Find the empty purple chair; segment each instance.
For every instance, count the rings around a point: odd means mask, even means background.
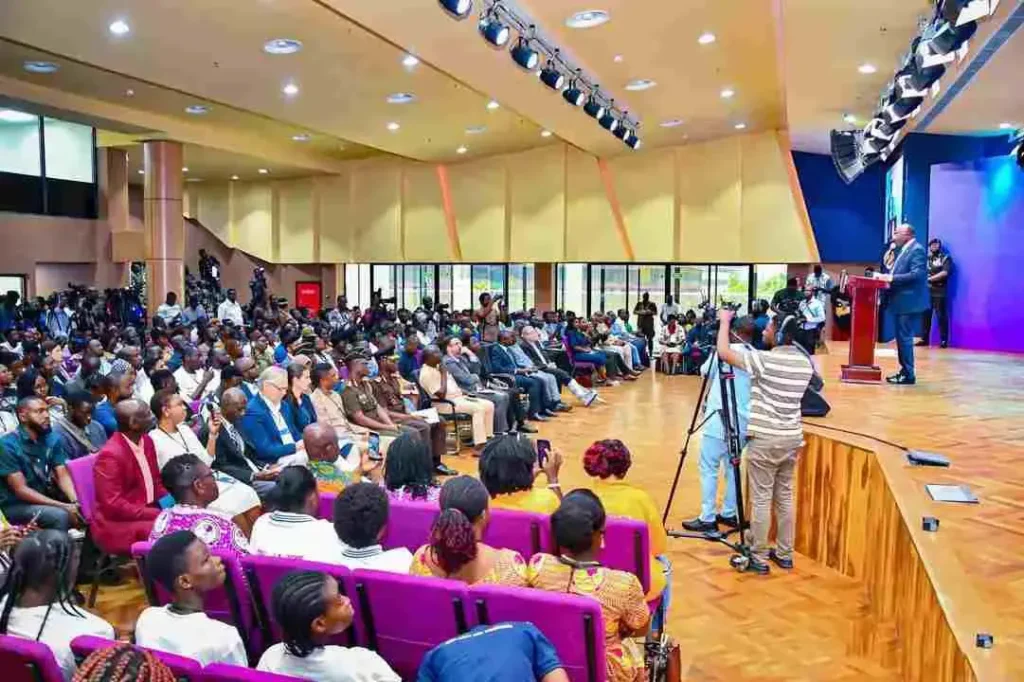
[[[469,596],[479,625],[521,621],[533,623],[553,644],[570,679],[574,682],[605,682],[606,672],[603,619],[600,604],[597,600],[581,596],[515,588],[483,585],[469,588]]]
[[[250,594],[240,561],[233,554],[219,551],[211,551],[220,558],[225,568],[226,578],[224,586],[220,589],[206,594],[204,598],[204,610],[210,617],[235,626],[246,645],[251,662],[261,650],[261,629],[256,619]],[[172,601],[172,595],[162,586],[150,580],[146,566],[146,558],[152,546],[150,542],[133,543],[131,551],[138,568],[149,603],[154,606],[166,605]]]
[[[651,557],[649,537],[646,524],[641,521],[620,517],[610,517],[606,519],[605,534],[605,545],[600,554],[599,559],[604,566],[633,573],[638,577],[645,594],[650,588]]]
[[[340,592],[351,599],[354,611],[354,621],[360,618],[358,603],[353,595],[345,593],[349,583],[350,572],[348,568],[342,566],[267,556],[248,556],[241,559],[260,625],[265,645],[282,641],[283,635],[279,626],[273,618],[272,595],[274,587],[282,577],[295,570],[318,571],[333,576],[338,582]],[[343,646],[353,646],[357,644],[355,627],[351,627],[331,643]]]
[[[215,663],[205,667],[203,671],[203,682],[291,682],[302,679],[273,673],[258,671],[253,669],[219,663]]]
[[[196,660],[170,653],[149,649],[155,656],[171,670],[177,680],[187,682],[201,682],[203,678],[203,666]],[[80,636],[71,641],[71,649],[79,665],[93,652],[123,643],[94,636]]]
[[[73,460],[67,461],[66,466],[78,499],[83,519],[90,525],[95,515],[96,501],[95,484],[93,471],[98,455],[90,455]],[[96,546],[96,559],[92,570],[93,574],[93,579],[88,598],[87,605],[90,609],[95,606],[103,565],[110,561],[110,556]]]
[[[64,682],[63,674],[51,650],[47,645],[33,641],[12,636],[0,635],[0,669],[4,682]]]
[[[461,582],[430,577],[413,576],[366,570],[354,570],[351,577],[352,588],[358,599],[358,607],[361,617],[355,621],[361,640],[374,650],[404,679],[414,679],[420,663],[425,653],[437,645],[466,631],[468,623],[464,606],[467,602],[467,586]]]
[[[489,523],[483,538],[483,542],[493,547],[517,550],[527,560],[535,553],[553,551],[550,517],[545,514],[523,511],[495,508],[491,510]]]

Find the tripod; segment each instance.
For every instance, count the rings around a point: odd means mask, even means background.
[[[692,436],[716,415],[720,415],[729,456],[729,464],[732,468],[737,505],[738,527],[724,531],[710,531],[703,533],[680,531],[668,531],[668,535],[675,538],[696,539],[722,543],[736,553],[730,558],[730,563],[737,571],[744,571],[749,566],[751,557],[750,547],[744,542],[742,531],[746,526],[740,465],[741,461],[742,445],[738,428],[739,423],[737,402],[735,390],[735,377],[733,369],[718,356],[716,348],[712,347],[708,362],[713,366],[717,363],[719,387],[722,407],[707,415],[698,423],[699,417],[710,382],[711,371],[704,376],[680,456],[667,503],[663,515],[663,524],[666,524],[687,454]],[[729,536],[740,531],[739,540],[731,541]]]

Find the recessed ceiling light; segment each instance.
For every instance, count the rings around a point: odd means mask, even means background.
[[[475,126],[469,127],[465,129],[465,133],[471,135],[475,135],[484,133],[487,129],[486,126],[481,125],[479,126]]]
[[[190,105],[185,108],[185,112],[192,115],[202,115],[208,113],[210,109],[207,105],[195,104],[197,105]]]
[[[143,175],[145,174],[145,170],[141,169],[139,171],[138,169],[138,174]]]
[[[187,177],[186,182],[191,183],[195,183],[204,181],[200,178],[196,178],[194,177],[192,178],[188,178]]]
[[[10,109],[0,109],[0,121],[8,123],[25,123],[37,121],[37,116],[27,113]]]
[[[269,173],[269,169],[263,168],[259,168],[258,171],[259,174],[267,174]]]
[[[868,63],[864,63],[858,67],[858,71],[862,74],[868,75],[873,74],[877,72],[877,68],[872,64]]]
[[[110,24],[108,28],[111,34],[118,36],[122,36],[128,34],[131,29],[127,22],[122,19],[117,19]]]
[[[737,130],[742,130],[746,129],[747,125],[742,122],[734,124],[734,128]]]
[[[1014,124],[1007,122],[1003,122],[999,124],[999,128],[1003,130],[1013,129],[1015,127]]]
[[[308,133],[300,133],[292,136],[291,140],[298,142],[306,142],[310,140],[312,136]]]
[[[282,92],[285,96],[292,97],[296,96],[299,92],[299,87],[293,82],[287,82],[282,88]]]
[[[731,98],[735,95],[735,91],[731,88],[727,87],[722,89],[720,93],[720,98],[727,99]]]
[[[183,173],[187,173],[189,172],[189,168],[186,166],[187,167],[182,167],[182,169],[181,169]]]
[[[618,54],[613,57],[613,61],[616,63],[621,63],[625,60],[624,59],[623,55],[619,54]]]
[[[657,85],[656,81],[649,79],[636,79],[626,83],[625,89],[629,91],[643,91],[654,87]]]
[[[491,100],[487,103],[486,108],[489,110],[494,110],[499,109],[500,105],[497,101],[493,100]]]
[[[230,179],[233,181],[235,181],[239,180],[239,176],[237,175],[232,175]]]
[[[674,119],[669,119],[661,122],[659,125],[664,128],[672,128],[681,126],[685,122],[681,119],[676,118]]]
[[[401,125],[397,122],[389,122],[386,126],[388,130],[393,132],[399,130]]]
[[[544,130],[541,132],[541,136],[546,138],[551,137],[553,133],[549,130]]]
[[[28,72],[39,74],[50,74],[56,72],[60,67],[54,62],[29,60],[23,63],[23,69]]]
[[[458,154],[465,154],[468,150],[468,148],[464,146],[459,146],[456,150],[457,155]]]
[[[844,123],[845,122],[852,125],[857,123],[857,117],[852,114],[848,113],[843,116]]]
[[[125,95],[128,97],[133,97],[135,94],[135,90],[130,88],[125,91]]]
[[[698,38],[698,43],[701,45],[706,45],[714,43],[716,41],[716,37],[714,33],[706,32],[701,34]]]
[[[410,103],[416,100],[416,96],[412,93],[402,92],[398,92],[387,96],[386,101],[391,104],[405,104]]]
[[[611,20],[608,12],[601,10],[586,10],[575,13],[566,19],[565,25],[571,28],[582,29],[595,27],[603,24]]]
[[[294,39],[279,38],[267,41],[263,47],[263,51],[268,54],[275,55],[285,55],[294,54],[302,50],[303,46],[301,41]]]
[[[420,61],[415,55],[408,54],[403,57],[402,62],[403,66],[410,69],[418,65]]]

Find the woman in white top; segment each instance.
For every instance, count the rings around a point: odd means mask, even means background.
[[[669,319],[668,324],[662,328],[660,338],[662,371],[670,375],[674,374],[677,365],[681,360],[686,337],[684,329],[679,325],[677,316],[672,315]]]
[[[192,454],[211,466],[215,457],[217,436],[221,425],[220,413],[213,413],[208,424],[209,435],[207,446],[203,446],[193,430],[185,423],[186,409],[183,399],[172,390],[164,389],[154,394],[150,404],[157,421],[157,426],[149,433],[154,445],[158,466],[162,469],[172,458],[184,454]],[[233,517],[240,516],[252,519],[259,514],[261,504],[258,496],[253,488],[221,472],[215,472],[219,494],[218,499],[211,504],[210,508],[227,514]],[[251,526],[251,521],[239,525],[244,528]]]
[[[73,543],[65,531],[43,530],[31,534],[20,542],[13,552],[11,570],[0,590],[0,634],[19,637],[44,643],[51,649],[65,679],[70,681],[76,670],[75,660],[70,648],[71,641],[81,635],[92,635],[113,640],[115,635],[113,627],[103,619],[75,606],[72,594],[77,565],[73,558]]]
[[[284,576],[274,588],[272,596],[273,617],[282,629],[284,641],[270,647],[262,656],[257,666],[258,670],[323,682],[399,682],[400,678],[379,655],[367,649],[323,644],[329,639],[345,631],[352,624],[353,612],[349,599],[340,594],[335,579],[325,574],[313,571],[295,571]]]
[[[307,467],[290,465],[281,471],[274,489],[267,497],[267,503],[274,511],[257,519],[249,541],[249,553],[302,559],[310,561],[338,564],[344,547],[330,521],[316,518],[319,507],[319,498],[316,479]]]

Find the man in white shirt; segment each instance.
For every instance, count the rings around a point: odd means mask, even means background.
[[[662,307],[660,313],[661,320],[663,325],[667,325],[670,317],[674,315],[677,319],[681,317],[681,314],[679,305],[675,303],[672,296],[668,295],[665,302]]]
[[[389,504],[387,493],[379,486],[372,483],[363,482],[348,486],[337,496],[334,507],[334,527],[339,539],[345,544],[340,563],[351,569],[362,568],[408,574],[413,557],[407,548],[401,547],[385,551],[380,544],[388,526]]]
[[[182,366],[173,373],[181,396],[188,403],[202,400],[215,392],[219,384],[216,370],[212,368],[202,368],[202,356],[197,348],[193,346],[188,346],[182,352]]]
[[[190,658],[203,664],[220,663],[242,666],[248,665],[245,646],[236,628],[225,623],[210,618],[203,612],[203,594],[219,588],[225,583],[225,570],[219,558],[211,554],[206,544],[190,531],[178,531],[159,538],[154,544],[147,558],[146,567],[149,578],[174,594],[174,601],[166,606],[146,608],[138,617],[135,627],[135,642],[141,646]]]
[[[831,278],[826,271],[824,272],[822,266],[819,264],[813,267],[812,274],[807,276],[804,286],[812,289],[816,298],[821,301],[824,306],[827,302],[834,285]]]
[[[815,294],[815,289],[809,282],[805,287],[805,299],[800,302],[798,309],[804,320],[801,325],[802,333],[800,343],[808,353],[813,355],[818,342],[821,331],[826,321],[825,306]]]
[[[175,292],[171,291],[167,295],[164,303],[157,307],[156,315],[162,319],[168,326],[176,319],[182,315],[182,310],[177,301],[177,296]]]
[[[229,289],[227,292],[227,298],[219,306],[217,312],[218,319],[231,321],[236,327],[240,327],[244,326],[244,320],[241,306],[237,301],[237,293],[235,289]]]
[[[284,468],[278,476],[275,494],[276,510],[258,518],[253,527],[248,549],[254,554],[296,558],[326,563],[340,563],[340,556],[344,546],[336,534],[330,521],[316,518],[320,503],[316,480],[308,468],[301,466],[289,466]]]

